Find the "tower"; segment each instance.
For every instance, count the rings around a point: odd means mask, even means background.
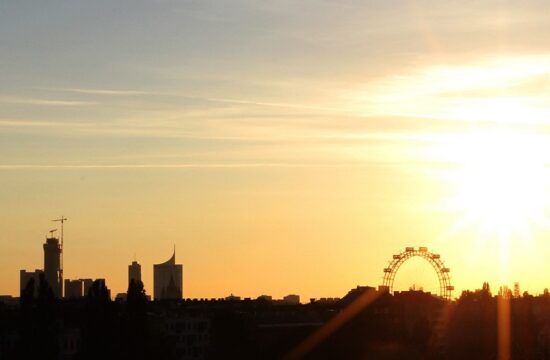
[[[182,299],[182,265],[175,262],[175,248],[174,250],[173,256],[167,261],[163,263],[154,265],[154,300],[173,299]]]
[[[60,247],[59,276],[58,274],[59,284],[59,296],[57,297],[62,297],[63,293],[63,255],[64,247],[63,249],[64,233],[64,222],[68,220],[68,219],[63,216],[60,217],[60,218],[52,220],[54,222],[59,222],[61,226],[61,234],[60,241],[61,239]]]
[[[133,261],[128,267],[128,283],[130,283],[132,279],[136,282],[141,281],[141,266],[137,261]]]
[[[44,275],[54,294],[58,298],[62,297],[63,277],[61,267],[61,257],[62,249],[58,238],[53,237],[53,231],[50,236],[46,238],[46,242],[43,246],[44,252]]]

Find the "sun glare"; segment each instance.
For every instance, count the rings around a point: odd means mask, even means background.
[[[544,213],[548,203],[545,188],[548,178],[544,156],[545,156],[544,145],[541,139],[533,134],[522,134],[509,131],[496,130],[492,132],[485,132],[468,135],[455,154],[459,164],[453,178],[456,188],[456,195],[452,201],[453,206],[462,212],[466,223],[477,224],[483,232],[495,233],[504,238],[514,235],[528,238],[530,226],[544,221]]]
[[[451,164],[452,171],[443,172],[452,185],[452,196],[443,201],[443,206],[457,216],[457,221],[450,231],[472,230],[487,242],[497,241],[496,246],[501,250],[501,262],[506,260],[506,248],[519,241],[523,244],[534,237],[536,230],[546,226],[545,212],[550,204],[547,187],[550,179],[547,166],[550,162],[550,143],[545,127],[550,116],[547,100],[540,91],[540,79],[550,73],[550,57],[546,55],[501,58],[491,58],[458,66],[446,66],[428,65],[405,73],[388,76],[368,84],[355,92],[351,106],[359,113],[367,114],[441,120],[442,128],[447,130],[434,133],[422,132],[419,140],[434,144],[427,147],[426,158]]]

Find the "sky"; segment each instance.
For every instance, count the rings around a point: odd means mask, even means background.
[[[519,282],[522,290],[541,294],[550,271],[548,235],[549,173],[550,26],[544,1],[330,1],[176,1],[0,1],[0,269],[0,294],[19,294],[19,270],[43,267],[42,244],[57,217],[65,216],[64,278],[105,278],[114,294],[127,290],[127,266],[134,258],[141,263],[146,290],[152,294],[152,266],[170,258],[175,245],[177,262],[183,264],[183,297],[201,298],[219,297],[300,294],[303,302],[312,297],[340,297],[357,285],[379,286],[388,261],[407,246],[425,246],[439,254],[450,269],[455,295],[489,281],[493,288]],[[434,292],[438,284],[436,274],[423,259],[413,259],[400,269],[394,287],[404,290],[413,284]]]

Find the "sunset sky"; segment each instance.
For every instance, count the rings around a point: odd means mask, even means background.
[[[550,285],[550,167],[550,27],[546,1],[452,1],[207,1],[1,1],[0,13],[0,294],[19,294],[19,270],[42,268],[44,236],[58,225],[50,221],[63,215],[68,218],[65,229],[65,278],[105,277],[114,294],[127,290],[127,266],[135,257],[141,264],[146,291],[152,294],[152,264],[167,261],[176,245],[178,263],[183,264],[183,297],[209,297],[301,294],[303,302],[312,297],[340,297],[357,285],[381,285],[382,271],[392,256],[408,246],[427,246],[442,256],[457,290],[478,288],[488,280],[493,289],[519,281],[522,290],[538,293]],[[405,289],[414,283],[434,292],[438,280],[429,265],[419,260],[404,264],[396,279],[396,290]]]

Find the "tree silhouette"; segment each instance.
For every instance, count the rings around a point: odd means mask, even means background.
[[[27,283],[25,287],[21,292],[20,297],[20,308],[18,326],[18,335],[16,347],[16,352],[21,359],[31,359],[33,355],[32,341],[34,337],[33,314],[35,281],[32,277]]]
[[[147,313],[147,300],[143,284],[140,280],[136,282],[133,278],[129,284],[123,320],[122,333],[122,351],[126,358],[139,360],[151,358],[151,352],[148,334]]]
[[[474,291],[464,291],[455,306],[449,322],[448,337],[448,350],[450,359],[495,359],[498,353],[497,344],[497,302],[496,298],[491,296],[488,284],[484,284],[482,289]]]
[[[109,296],[109,291],[103,281],[95,280],[90,288],[86,300],[85,312],[83,321],[81,358],[86,359],[100,359],[117,358],[118,348],[118,340],[116,336],[117,332],[116,311],[114,305]]]
[[[46,280],[44,274],[41,272],[39,279],[39,284],[36,311],[37,309],[37,329],[38,334],[37,341],[41,350],[41,359],[58,359],[59,349],[59,333],[56,318],[57,320],[57,302],[53,290]]]

